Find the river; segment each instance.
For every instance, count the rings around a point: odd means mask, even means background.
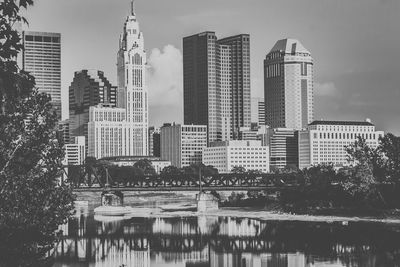
[[[56,261],[54,266],[111,266],[170,267],[174,266],[191,267],[221,267],[320,266],[400,266],[400,224],[395,222],[346,220],[342,218],[302,219],[295,217],[268,216],[264,213],[247,211],[248,216],[238,211],[227,209],[205,215],[200,215],[194,212],[164,213],[152,205],[144,205],[138,208],[137,212],[128,217],[106,217],[93,214],[94,205],[77,207],[77,212],[67,225],[62,226],[64,236],[53,252]]]

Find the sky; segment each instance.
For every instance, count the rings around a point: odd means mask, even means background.
[[[364,120],[369,117],[376,125],[379,130],[400,134],[400,0],[219,0],[136,0],[135,9],[144,37],[148,60],[147,77],[149,96],[149,125],[161,126],[165,122],[183,122],[183,112],[182,37],[205,31],[215,31],[218,38],[243,33],[250,33],[251,73],[251,97],[263,97],[263,60],[277,40],[285,38],[296,38],[310,51],[314,60],[314,69],[315,119],[334,120]],[[72,81],[74,72],[84,69],[96,69],[104,71],[106,77],[116,86],[116,62],[119,36],[130,9],[130,0],[35,0],[35,5],[28,10],[25,15],[29,22],[29,30],[38,31],[60,32],[62,36],[62,78],[63,118],[68,117],[68,88]]]

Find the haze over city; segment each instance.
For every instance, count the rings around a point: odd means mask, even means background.
[[[135,3],[144,36],[148,59],[148,80],[150,125],[160,126],[164,122],[182,122],[183,118],[182,37],[207,30],[215,31],[218,37],[222,37],[242,33],[250,33],[251,55],[251,89],[252,97],[263,97],[263,60],[276,41],[288,37],[299,39],[310,51],[315,61],[315,119],[340,120],[362,120],[370,117],[379,129],[400,134],[400,106],[397,102],[400,98],[400,54],[396,51],[400,44],[400,32],[399,23],[400,1],[392,0],[316,1],[311,0],[297,1],[268,1],[254,0],[246,1],[230,0],[180,1],[176,0],[166,1],[146,0]],[[30,23],[29,30],[60,32],[62,36],[62,79],[63,113],[65,119],[68,115],[68,89],[75,71],[88,68],[103,70],[112,83],[116,85],[116,53],[118,49],[118,39],[121,32],[121,25],[129,13],[129,1],[83,0],[40,0],[31,8],[27,18]]]

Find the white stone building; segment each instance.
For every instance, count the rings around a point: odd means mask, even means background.
[[[379,137],[384,135],[384,131],[376,131],[375,126],[368,118],[366,121],[315,121],[310,124],[309,125],[306,130],[299,131],[298,139],[299,141],[299,168],[301,169],[324,163],[332,163],[335,167],[339,167],[351,165],[347,160],[347,154],[345,150],[345,147],[355,142],[359,136],[365,139],[367,144],[373,148],[377,147],[379,144]]]
[[[161,127],[161,159],[171,161],[172,165],[179,168],[188,166],[202,162],[202,156],[203,150],[207,145],[207,126],[199,125],[186,125],[174,124],[172,125],[168,124]]]
[[[210,147],[204,148],[203,153],[203,164],[207,165],[211,165],[218,169],[219,173],[230,173],[233,167],[243,167],[247,170],[258,170],[264,173],[269,172],[269,146],[262,146],[261,141],[255,140],[246,140],[248,141],[239,140],[231,141],[229,141],[212,143]]]

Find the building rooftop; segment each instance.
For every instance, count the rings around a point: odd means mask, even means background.
[[[292,53],[306,53],[310,54],[310,53],[299,41],[295,39],[287,38],[288,39],[283,39],[276,42],[272,49],[271,48],[270,53],[279,51],[291,54]]]
[[[316,120],[309,124],[309,126],[316,125],[341,125],[360,126],[374,126],[374,124],[370,121],[369,120],[363,121],[330,121],[320,120]]]

